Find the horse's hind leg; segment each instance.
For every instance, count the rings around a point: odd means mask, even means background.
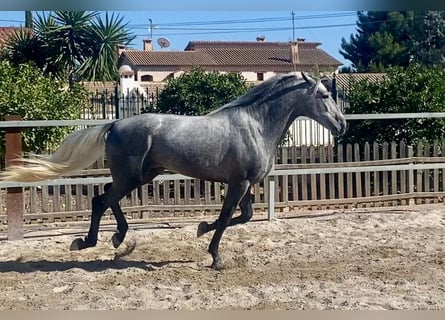
[[[239,204],[241,210],[241,214],[236,217],[231,219],[228,226],[232,226],[238,224],[248,222],[252,218],[253,214],[252,200],[252,196],[250,192],[246,192],[246,193],[241,200]],[[212,223],[208,223],[204,221],[198,225],[197,236],[199,237],[208,232],[215,230],[218,220],[216,220]]]
[[[128,224],[123,213],[119,204],[119,202],[117,202],[110,205],[110,206],[117,223],[117,232],[113,235],[112,240],[113,246],[116,248],[124,241],[126,234],[128,230]],[[111,187],[111,183],[107,183],[104,187],[105,192]]]
[[[118,203],[121,198],[136,187],[130,178],[125,181],[126,182],[116,183],[116,180],[112,183],[108,185],[103,194],[93,197],[92,202],[92,212],[89,231],[87,237],[84,239],[78,238],[73,241],[70,248],[72,250],[80,250],[86,248],[95,246],[97,242],[100,221],[105,211],[108,207],[112,207],[116,219],[118,223],[118,230],[124,231],[128,226],[125,220],[125,218],[120,208]]]
[[[87,236],[85,239],[77,238],[71,243],[70,250],[81,250],[90,247],[94,247],[97,242],[98,233],[100,221],[103,214],[108,207],[105,203],[104,199],[106,195],[106,191],[105,193],[97,196],[93,197],[92,202],[92,212],[89,231]]]
[[[126,234],[128,230],[128,224],[123,213],[119,204],[119,202],[112,203],[110,206],[117,223],[117,232],[112,236],[112,241],[114,248],[118,248],[125,238]],[[147,175],[142,183],[138,187],[142,186],[143,184],[151,182],[158,174],[162,173],[163,169],[152,169],[148,171]],[[106,192],[111,186],[111,184],[106,184],[104,188]]]

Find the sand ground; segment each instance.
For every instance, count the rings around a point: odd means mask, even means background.
[[[69,252],[69,245],[74,238],[85,234],[85,230],[52,229],[52,233],[37,233],[20,241],[0,240],[0,309],[27,310],[36,309],[69,310],[86,309],[182,309],[186,310],[245,309],[350,309],[359,310],[400,309],[445,309],[445,206],[440,204],[393,208],[360,209],[349,211],[329,211],[301,213],[291,218],[281,218],[274,221],[258,220],[226,229],[219,251],[226,265],[223,271],[210,270],[211,259],[207,249],[212,233],[196,238],[197,222],[176,222],[156,227],[133,225],[126,240],[117,251],[111,245],[112,230],[105,228],[101,230],[98,246],[78,252]]]

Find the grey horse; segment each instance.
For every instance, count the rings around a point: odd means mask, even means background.
[[[227,226],[231,226],[249,221],[253,213],[249,187],[263,179],[271,170],[276,149],[291,124],[297,117],[302,116],[314,119],[336,135],[342,134],[346,127],[345,119],[332,97],[321,82],[305,74],[290,73],[275,76],[254,87],[243,96],[203,116],[186,116],[166,114],[144,114],[81,130],[70,134],[61,144],[51,157],[27,159],[28,165],[10,167],[3,175],[3,180],[24,181],[47,180],[78,171],[90,165],[105,152],[113,180],[105,186],[105,192],[93,198],[90,228],[87,237],[75,239],[70,246],[73,251],[96,246],[101,218],[107,208],[111,208],[117,222],[117,230],[112,239],[115,249],[123,242],[128,229],[128,225],[119,204],[120,199],[136,188],[151,181],[166,170],[205,180],[227,183],[228,189],[218,219],[212,223],[201,222],[198,227],[197,236],[215,230],[208,249],[213,259],[212,267],[218,270],[224,267],[218,250],[220,241]],[[239,216],[231,218],[238,204],[241,212]]]

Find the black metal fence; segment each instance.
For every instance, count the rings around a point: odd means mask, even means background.
[[[130,91],[124,92],[119,91],[117,85],[114,90],[97,91],[90,94],[89,101],[89,107],[84,109],[83,116],[84,119],[117,119],[124,118],[154,110],[156,104],[159,96],[159,89],[150,90],[146,88],[142,90],[136,89]]]

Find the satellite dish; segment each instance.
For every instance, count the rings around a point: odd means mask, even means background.
[[[164,38],[163,39],[162,37],[157,40],[158,45],[162,48],[166,48],[170,46],[170,41],[168,39]]]

